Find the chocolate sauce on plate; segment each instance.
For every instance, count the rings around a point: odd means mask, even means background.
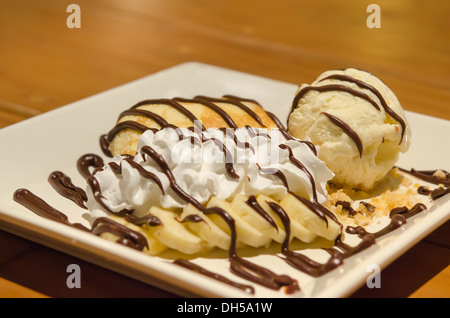
[[[87,196],[85,191],[79,187],[72,184],[71,178],[62,172],[58,171],[53,171],[50,175],[48,179],[49,182],[56,191],[63,196],[75,202],[79,206],[86,209],[85,203],[87,200]]]
[[[103,217],[98,217],[93,223],[91,232],[95,235],[100,235],[104,233],[110,233],[114,235],[119,237],[116,242],[122,245],[124,245],[140,251],[144,250],[144,248],[148,248],[148,244],[146,238],[142,234],[127,227],[109,218]]]
[[[15,191],[13,195],[13,200],[24,206],[36,214],[42,217],[85,231],[89,231],[89,229],[79,223],[71,223],[66,215],[60,211],[56,209],[27,189],[22,188]]]
[[[77,167],[78,171],[85,179],[89,178],[92,174],[93,173],[89,170],[93,167],[95,171],[95,169],[99,169],[103,167],[104,166],[104,162],[102,158],[98,155],[89,153],[82,156],[77,160]]]
[[[184,259],[179,258],[172,262],[175,264],[184,267],[190,270],[201,274],[224,283],[231,286],[238,288],[249,294],[254,294],[255,290],[253,286],[238,283],[231,280],[223,276],[216,273],[210,271],[194,263]]]
[[[417,190],[419,194],[426,195],[430,195],[432,200],[437,200],[445,195],[450,193],[450,173],[444,170],[421,170],[411,169],[409,170],[397,167],[399,170],[409,174],[415,177],[425,181],[440,186],[432,190],[431,190],[424,186],[420,186]]]

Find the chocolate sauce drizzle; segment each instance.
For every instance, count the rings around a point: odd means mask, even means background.
[[[103,217],[98,217],[93,223],[91,232],[95,235],[100,235],[106,232],[114,235],[120,237],[116,242],[123,245],[127,246],[140,251],[144,250],[144,248],[148,248],[148,244],[146,238],[142,234],[127,227],[109,218]]]
[[[373,86],[363,81],[347,75],[338,74],[334,74],[320,80],[321,81],[332,79],[336,79],[353,83],[362,88],[368,89],[370,91],[375,95],[376,95],[386,113],[389,115],[400,124],[402,128],[402,132],[401,137],[399,144],[403,141],[404,135],[406,128],[406,124],[404,120],[394,111],[390,108],[380,92]]]
[[[400,145],[402,143],[406,129],[406,123],[399,114],[398,114],[391,108],[387,104],[381,93],[373,86],[363,81],[347,75],[339,74],[333,74],[320,80],[319,82],[332,79],[336,79],[341,81],[353,83],[359,87],[370,91],[377,97],[382,107],[388,115],[400,124],[401,128],[401,137],[399,143]],[[291,107],[290,113],[292,113],[298,105],[301,98],[310,91],[326,92],[329,91],[342,91],[363,99],[367,101],[380,112],[381,110],[377,102],[364,92],[357,90],[345,85],[337,84],[327,84],[329,85],[315,86],[306,86],[297,92]],[[348,124],[336,117],[326,113],[320,113],[322,114],[326,114],[333,123],[338,126],[354,141],[358,148],[361,157],[362,155],[363,147],[359,136]]]
[[[134,161],[132,157],[124,157],[122,162],[119,164],[112,162],[108,163],[108,164],[116,174],[122,174],[122,166],[123,162],[125,162],[129,164],[132,168],[138,171],[138,172],[143,178],[151,180],[157,184],[163,194],[165,194],[165,193],[161,180],[153,173],[145,169],[140,165]]]
[[[413,168],[409,170],[398,167],[397,167],[399,170],[407,173],[425,181],[432,183],[437,185],[442,184],[447,187],[450,186],[450,173],[444,170],[417,170]],[[441,171],[445,176],[446,177],[442,178],[438,175],[438,171]]]
[[[325,264],[319,263],[313,260],[302,254],[294,252],[289,248],[290,238],[290,218],[281,206],[274,202],[266,202],[269,206],[280,218],[282,222],[286,232],[286,237],[282,244],[281,251],[285,258],[284,259],[287,263],[293,267],[314,277],[320,276],[328,272],[342,264],[342,259],[337,256],[328,260]]]
[[[141,251],[148,246],[147,240],[145,238],[142,234],[127,227],[108,218],[104,217],[97,218],[90,229],[79,223],[71,223],[66,215],[62,212],[56,209],[27,189],[22,188],[15,191],[13,195],[13,199],[20,204],[27,208],[38,216],[87,232],[89,232],[95,235],[100,235],[106,232],[111,233],[119,237],[116,242],[121,244]],[[150,226],[161,224],[153,220],[152,219],[153,223],[148,223]],[[126,219],[133,221],[130,223],[134,223],[132,217]],[[139,219],[138,222],[142,223]]]
[[[93,166],[95,171],[95,169],[100,169],[104,166],[104,162],[102,158],[99,156],[95,154],[86,154],[82,156],[77,160],[77,167],[78,171],[85,179],[89,178],[92,174],[90,170]]]
[[[361,205],[365,206],[366,210],[372,213],[373,212],[375,211],[375,206],[373,206],[373,205],[369,203],[364,201],[360,201],[359,205],[360,204],[363,204]]]
[[[136,106],[134,106],[128,110],[123,111],[119,116],[120,117],[116,120],[120,120],[123,117],[131,115],[136,116],[142,116],[151,119],[157,123],[160,127],[165,127],[169,124],[164,118],[157,114],[153,112],[147,110],[141,109],[136,108]]]
[[[100,148],[104,154],[108,157],[112,158],[113,156],[109,148],[110,143],[108,140],[107,134],[104,134],[100,136],[99,140]]]
[[[87,196],[85,191],[79,187],[76,186],[72,183],[71,178],[62,172],[56,171],[51,173],[48,179],[49,182],[56,191],[63,196],[75,202],[79,206],[87,210],[85,203],[87,200]]]
[[[142,217],[136,217],[136,216],[132,214],[129,214],[125,215],[125,220],[129,222],[138,226],[141,226],[145,224],[151,226],[159,226],[163,225],[162,221],[157,217],[155,215],[149,214]]]
[[[107,211],[117,216],[125,216],[125,215],[133,213],[134,209],[123,209],[117,212],[111,210],[103,201],[104,196],[102,194],[100,185],[97,180],[94,176],[90,176],[87,180],[87,182],[92,191],[95,200]]]
[[[36,214],[40,216],[84,231],[89,231],[89,229],[79,223],[73,223],[69,222],[68,218],[65,214],[51,206],[43,200],[27,189],[22,188],[15,191],[13,195],[13,200],[24,206]]]
[[[345,232],[351,234],[355,234],[359,236],[357,237],[363,238],[368,235],[372,235],[373,237],[378,238],[389,233],[407,223],[407,219],[427,209],[427,208],[423,203],[418,203],[410,209],[406,207],[401,207],[392,209],[389,214],[390,219],[390,223],[386,226],[380,230],[374,233],[367,232],[365,228],[361,226],[347,226]]]
[[[201,130],[205,130],[205,128],[200,122],[196,116],[185,107],[179,103],[179,102],[174,99],[153,99],[151,100],[145,100],[138,103],[131,107],[133,109],[137,108],[137,107],[145,105],[157,105],[162,104],[170,106],[177,110],[184,115],[193,122],[194,126],[197,128]],[[164,127],[166,126],[161,126]]]
[[[236,252],[236,235],[235,220],[223,209],[215,206],[206,208],[198,201],[183,190],[176,181],[165,159],[150,146],[141,147],[141,152],[154,160],[169,180],[171,189],[181,198],[187,203],[191,204],[206,215],[215,214],[221,217],[227,224],[231,232],[231,241],[229,250],[230,270],[237,275],[261,285],[277,290],[284,286],[287,286],[287,292],[294,292],[298,287],[297,282],[291,278],[285,275],[278,275],[267,269],[243,259],[238,256]]]
[[[439,187],[433,190],[428,189],[428,187],[424,186],[420,186],[417,190],[418,193],[423,195],[430,196],[430,197],[432,200],[436,200],[445,195],[449,193],[450,193],[450,187]]]
[[[262,174],[273,175],[277,177],[283,184],[287,190],[288,192],[289,190],[289,186],[286,177],[281,170],[276,168],[270,167],[261,167],[257,162],[256,164],[259,170]]]
[[[132,129],[140,132],[141,133],[145,132],[147,130],[152,129],[140,123],[133,121],[129,120],[131,121],[124,121],[117,124],[111,129],[107,135],[107,142],[111,142],[116,135],[121,131],[125,129]]]
[[[325,207],[317,201],[311,201],[304,198],[292,192],[290,192],[290,194],[297,198],[300,201],[310,210],[316,214],[318,216],[328,225],[328,218],[335,222],[342,228],[342,224],[338,221],[335,215]]]
[[[144,100],[136,104],[129,109],[123,112],[119,116],[118,121],[125,116],[130,115],[136,115],[145,117],[154,120],[160,127],[160,129],[168,127],[176,127],[169,123],[162,116],[150,111],[137,108],[146,105],[155,105],[162,104],[170,106],[174,108],[184,115],[193,122],[194,127],[203,131],[205,128],[194,114],[180,103],[199,103],[209,108],[219,115],[227,124],[231,128],[238,128],[236,124],[228,113],[216,104],[222,103],[234,105],[244,111],[256,121],[261,127],[266,127],[260,117],[249,107],[242,102],[250,102],[254,103],[263,109],[260,104],[253,100],[249,100],[230,95],[224,95],[223,98],[214,98],[200,95],[190,99],[176,97],[172,99],[160,99]],[[107,156],[112,157],[109,147],[110,143],[119,132],[125,129],[132,129],[142,133],[151,128],[134,121],[128,120],[116,124],[107,134],[100,137],[100,145],[103,152]],[[152,128],[155,132],[157,129]]]
[[[284,144],[280,144],[279,147],[280,149],[287,150],[289,154],[289,159],[291,163],[305,173],[310,181],[313,195],[313,198],[314,202],[317,202],[317,197],[316,184],[314,179],[309,170],[304,166],[302,162],[301,162],[296,158],[295,157],[292,150],[288,145]]]
[[[223,143],[219,140],[215,138],[211,138],[212,141],[222,150],[224,157],[225,165],[227,173],[231,179],[239,179],[239,175],[236,173],[234,168],[233,161],[231,153],[225,145],[224,143]]]
[[[265,220],[273,227],[278,231],[278,227],[272,217],[261,207],[257,201],[255,196],[251,194],[246,202],[247,206],[248,205],[254,210]]]
[[[439,187],[431,191],[430,195],[432,200],[436,200],[450,193],[450,187]]]
[[[253,286],[238,283],[231,280],[223,276],[216,273],[210,271],[194,263],[184,259],[179,258],[172,262],[175,264],[184,267],[190,270],[201,274],[224,283],[242,290],[248,294],[254,294],[255,290]]]
[[[292,112],[298,104],[299,100],[308,92],[312,90],[320,92],[335,91],[341,91],[346,92],[352,95],[363,99],[367,101],[375,108],[380,111],[380,107],[378,105],[370,96],[363,92],[354,89],[348,86],[337,84],[328,84],[330,85],[316,86],[306,86],[299,91],[296,95],[293,101],[292,107],[290,112]]]
[[[432,200],[436,200],[450,193],[450,173],[444,170],[418,170],[414,169],[408,170],[397,167],[399,170],[414,176],[415,177],[430,183],[437,185],[444,185],[431,190],[424,186],[420,186],[417,190],[419,194],[426,195],[430,195]],[[444,177],[441,177],[443,173]]]
[[[357,148],[361,158],[362,157],[363,147],[362,141],[356,131],[355,132],[352,128],[339,118],[333,115],[326,112],[321,112],[321,114],[325,115],[329,120],[337,126],[341,128],[353,141],[357,147]]]
[[[175,100],[180,102],[189,103],[196,102],[202,104],[207,107],[219,114],[229,127],[233,128],[237,128],[238,127],[229,114],[210,100],[210,99],[207,98],[197,97],[192,100],[183,98],[175,98]]]
[[[257,123],[263,127],[267,127],[265,125],[259,116],[252,110],[247,106],[242,103],[243,100],[239,100],[238,98],[232,98],[224,100],[223,99],[215,98],[204,96],[197,96],[193,99],[201,102],[202,101],[206,101],[220,103],[228,103],[233,104],[233,105],[238,107],[243,110],[254,119]],[[257,102],[253,101],[255,104],[259,105]]]
[[[243,142],[237,138],[237,137],[233,130],[228,128],[219,128],[219,130],[223,132],[223,134],[233,139],[237,147],[243,149],[249,149],[251,150],[253,154],[255,154],[255,150],[253,146],[248,142]]]
[[[345,211],[351,216],[355,216],[358,212],[359,211],[355,211],[351,205],[351,203],[347,201],[337,201],[335,205],[337,206],[339,205],[343,208],[341,209]]]
[[[415,205],[410,209],[409,210],[406,206],[402,207],[399,207],[395,208],[390,211],[389,216],[391,218],[396,215],[402,215],[406,218],[409,218],[427,209],[427,207],[422,203],[418,203]]]

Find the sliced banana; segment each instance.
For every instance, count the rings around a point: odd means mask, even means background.
[[[181,220],[191,215],[195,215],[200,217],[203,220],[199,222],[186,222],[186,223],[190,230],[203,240],[207,242],[212,246],[216,246],[222,249],[227,250],[229,249],[231,243],[231,239],[230,235],[220,228],[206,215],[191,204],[187,204],[184,210],[180,217]]]
[[[237,195],[231,203],[232,209],[246,222],[251,225],[257,230],[278,243],[282,243],[286,235],[284,228],[278,216],[272,211],[263,210],[268,216],[275,223],[276,227],[275,227],[266,219],[259,213],[247,203],[249,197],[242,195]]]
[[[108,217],[116,222],[125,226],[134,231],[138,232],[144,236],[147,241],[148,248],[144,248],[144,252],[151,255],[157,255],[163,252],[169,248],[157,239],[148,231],[144,227],[138,226],[125,220],[123,217],[119,217],[112,215]],[[100,236],[108,240],[112,241],[116,241],[119,237],[109,232],[104,232]]]
[[[281,200],[279,204],[287,213],[291,218],[291,220],[294,220],[301,224],[305,227],[319,236],[323,237],[329,240],[335,240],[340,233],[341,235],[341,229],[340,225],[326,215],[327,223],[297,198],[291,194],[289,194]]]
[[[289,218],[290,228],[290,240],[295,238],[306,243],[311,243],[319,236],[332,241],[342,232],[341,225],[328,217],[326,222],[299,199],[290,193],[279,201],[275,200],[268,196],[262,194],[257,196],[253,207],[248,203],[249,197],[242,195],[235,196],[231,202],[212,196],[205,208],[219,207],[225,211],[233,218],[236,231],[236,248],[246,246],[257,247],[267,247],[272,241],[283,243],[286,236],[284,225],[278,214],[269,206],[268,202],[273,202],[277,204],[285,211]],[[231,231],[229,225],[219,214],[202,212],[191,204],[187,204],[181,214],[158,207],[151,207],[149,213],[160,219],[162,225],[152,226],[146,224],[138,226],[120,217],[109,216],[115,221],[145,236],[149,246],[143,252],[153,255],[159,254],[170,248],[186,254],[198,254],[207,252],[216,247],[225,250],[229,250],[231,243]],[[119,238],[111,233],[104,233],[100,235],[109,240],[115,241]],[[190,216],[200,217],[200,221],[195,221],[180,222]],[[262,211],[256,211],[259,207],[266,213],[265,217]]]
[[[281,227],[284,228],[280,219],[276,214],[270,207],[267,202],[273,202],[278,204],[284,209],[286,213],[289,217],[290,221],[291,241],[293,237],[294,237],[306,243],[310,243],[310,242],[314,241],[317,235],[307,227],[301,223],[297,220],[293,218],[289,211],[286,210],[284,206],[279,203],[267,196],[263,195],[258,195],[257,200],[262,207],[269,213],[272,215],[276,215],[277,222],[281,223]]]
[[[150,232],[163,244],[173,249],[186,254],[194,254],[206,252],[213,247],[196,235],[191,232],[186,228],[184,223],[181,223],[178,219],[178,214],[158,207],[152,207],[149,212],[161,220],[162,225],[148,227]]]
[[[208,203],[207,208],[214,207],[218,207],[224,210],[234,219],[235,223],[236,231],[236,235],[237,241],[242,243],[253,247],[257,247],[268,246],[271,242],[271,238],[265,235],[259,231],[242,218],[232,207],[231,203],[227,201],[220,199],[216,197],[212,197]],[[219,215],[211,214],[210,219],[225,232],[230,234],[230,229],[226,222]]]

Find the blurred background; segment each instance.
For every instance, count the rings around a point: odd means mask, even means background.
[[[61,0],[0,0],[0,128],[178,64],[189,61],[197,61],[297,84],[312,82],[320,73],[330,69],[352,67],[363,69],[373,73],[387,83],[396,94],[405,109],[450,120],[450,1],[390,0],[351,1],[261,0]],[[67,257],[0,231],[0,275],[18,285],[36,290],[40,293],[60,296],[68,291],[61,288],[60,294],[27,277],[26,261],[14,257],[20,254],[29,262],[41,258],[36,249],[48,257]],[[445,258],[424,277],[396,296],[409,296],[443,270],[448,283],[448,248],[443,251]],[[368,6],[374,3],[380,7],[380,28],[370,28],[367,21],[372,12],[367,12]],[[79,8],[80,28],[69,28],[67,20],[74,11],[67,12],[69,4],[77,4]],[[90,295],[108,295],[109,290],[98,290],[92,287]],[[410,254],[406,254],[408,265],[415,261],[427,267]],[[430,251],[429,245],[420,246],[421,252]],[[100,269],[92,269],[95,278]],[[418,276],[419,270],[408,274]]]
[[[0,128],[26,117],[49,110],[186,61],[198,61],[298,84],[311,82],[323,71],[334,68],[355,67],[370,71],[385,81],[395,92],[406,109],[450,119],[450,107],[448,103],[450,95],[450,5],[445,1],[398,0],[394,1],[377,1],[381,11],[381,28],[368,28],[367,20],[371,13],[366,12],[368,5],[375,1],[318,0],[314,1],[288,0],[269,1],[265,0],[95,0],[60,1],[1,0],[0,16]],[[70,3],[79,4],[81,28],[68,28],[66,22],[71,13],[65,12]]]

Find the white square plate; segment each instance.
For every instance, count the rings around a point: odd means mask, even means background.
[[[56,193],[47,180],[50,173],[59,169],[70,176],[74,184],[83,187],[84,180],[77,171],[76,162],[81,155],[88,153],[102,154],[99,145],[99,136],[107,132],[115,123],[120,112],[141,100],[153,98],[192,97],[196,95],[220,96],[230,94],[255,99],[282,120],[286,120],[297,85],[282,82],[199,63],[185,63],[82,100],[0,130],[0,143],[2,150],[0,161],[0,227],[5,230],[183,296],[224,297],[250,297],[240,290],[172,264],[169,258],[153,257],[67,226],[39,217],[14,201],[11,197],[17,188],[27,188],[42,198],[52,206],[68,215],[70,221],[89,225],[82,215],[87,212]],[[273,254],[279,252],[279,247],[272,247],[260,254],[250,251],[239,254],[280,274],[284,273],[297,279],[302,289],[299,293],[290,295],[255,285],[255,297],[345,297],[364,284],[369,274],[367,270],[370,264],[378,264],[382,269],[450,217],[450,195],[437,201],[432,208],[411,218],[405,226],[377,240],[377,244],[351,258],[346,259],[344,265],[319,278],[313,278],[294,269]],[[450,148],[441,146],[440,138],[450,136],[450,122],[445,120],[407,112],[407,116],[413,131],[412,147],[398,162],[399,166],[405,168],[450,170]],[[214,253],[194,260],[198,264],[238,282],[249,283],[230,273],[226,253]],[[309,251],[321,259],[321,249]]]

